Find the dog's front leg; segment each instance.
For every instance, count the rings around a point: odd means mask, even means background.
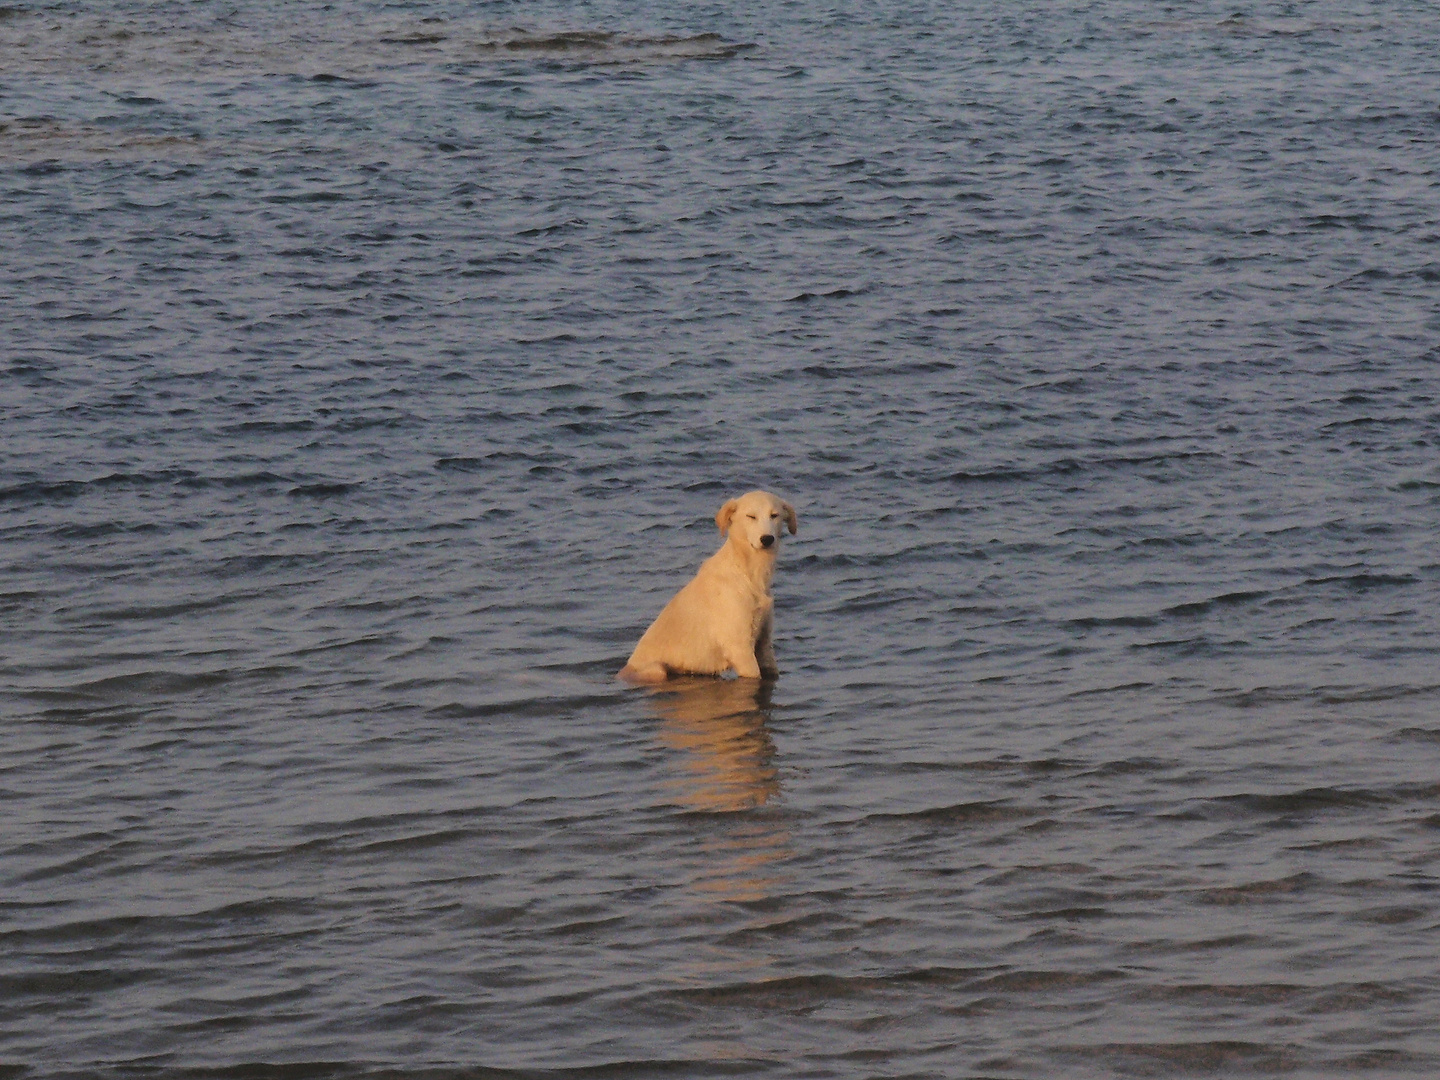
[[[773,649],[773,619],[767,616],[763,621],[755,647],[755,656],[761,677],[772,679],[778,677],[779,671]]]
[[[730,658],[731,665],[740,678],[752,678],[757,679],[761,677],[761,670],[756,657],[753,653],[745,652],[740,652]]]

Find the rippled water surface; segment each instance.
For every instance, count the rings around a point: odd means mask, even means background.
[[[15,2],[0,9],[0,822],[0,1076],[966,1077],[1433,1076],[1440,1070],[1440,382],[1440,9],[1423,2],[770,3]],[[692,680],[644,691],[611,680],[648,621],[716,544],[715,508],[753,486],[780,492],[800,513],[776,574],[778,681]]]

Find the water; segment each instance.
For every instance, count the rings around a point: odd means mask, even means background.
[[[1440,10],[1426,3],[757,4],[547,3],[19,3],[0,10],[0,333],[4,369],[0,546],[0,1075],[646,1077],[1434,1076],[1439,1066],[1440,716],[1437,110]],[[714,509],[752,486],[778,491],[800,511],[776,574],[778,682],[690,681],[657,692],[611,681],[646,623],[716,544]]]

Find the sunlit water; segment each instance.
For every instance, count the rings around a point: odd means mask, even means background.
[[[968,1077],[1435,1075],[1440,1068],[1440,557],[1440,314],[1440,10],[1430,3],[776,3],[18,3],[0,9],[0,672],[0,1076]],[[657,609],[716,546],[715,508],[753,486],[780,492],[801,515],[776,572],[778,682],[690,680],[657,692],[611,680]]]

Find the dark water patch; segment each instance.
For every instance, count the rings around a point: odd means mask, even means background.
[[[784,1012],[802,1011],[829,1002],[845,1000],[872,992],[916,986],[934,986],[944,988],[973,984],[984,969],[927,968],[884,975],[841,977],[823,973],[663,991],[655,996],[660,999],[744,1009],[773,1009]]]
[[[1370,909],[1360,913],[1355,917],[1361,922],[1384,926],[1403,925],[1419,920],[1433,918],[1434,910],[1428,907],[1397,905],[1390,905],[1385,907]]]
[[[1283,816],[1320,814],[1329,811],[1361,810],[1379,806],[1391,805],[1406,798],[1407,792],[1323,787],[1271,794],[1237,794],[1207,800],[1205,806],[1224,816],[1234,813]]]
[[[1159,625],[1162,621],[1158,616],[1135,615],[1109,617],[1085,617],[1069,620],[1067,625],[1084,630],[1111,627],[1140,628],[1152,628]],[[1098,693],[1106,691],[1086,691],[1086,693]]]
[[[823,380],[840,379],[866,379],[890,377],[906,378],[957,370],[957,365],[948,361],[914,361],[894,360],[875,363],[844,364],[839,362],[808,365],[800,370],[802,374]],[[843,290],[819,295],[826,298],[852,294]],[[787,373],[776,373],[775,379],[782,381],[793,377]],[[791,299],[799,301],[813,294],[804,294]]]
[[[387,44],[416,45],[436,44],[445,40],[448,36],[443,33],[412,33],[404,35],[376,38],[379,42]]]
[[[839,936],[848,936],[852,923],[842,915],[831,913],[817,912],[791,918],[785,918],[760,925],[744,927],[733,932],[724,939],[728,944],[743,945],[753,941],[762,941],[770,939],[785,939],[798,934],[831,932]]]
[[[324,498],[345,495],[362,486],[359,482],[319,482],[310,484],[298,485],[287,492],[288,496],[297,497]]]
[[[487,465],[486,459],[474,457],[444,457],[436,460],[434,467],[439,471],[469,473],[486,471]]]
[[[538,35],[524,33],[499,43],[498,46],[513,51],[569,51],[575,49],[591,49],[604,47],[616,37],[615,32],[601,31],[572,31]],[[486,43],[480,47],[496,47],[496,43]]]
[[[390,633],[365,634],[358,637],[326,642],[293,650],[287,656],[293,658],[310,657],[318,654],[339,652],[357,649],[364,650],[371,650],[377,647],[396,644],[400,640],[397,634]]]
[[[1118,1042],[1099,1045],[1070,1045],[1059,1049],[1064,1059],[1081,1066],[1101,1066],[1122,1075],[1170,1075],[1178,1071],[1186,1074],[1229,1075],[1271,1075],[1291,1073],[1313,1063],[1313,1058],[1297,1046],[1230,1040],[1165,1042]]]
[[[41,867],[16,875],[12,880],[17,884],[27,884],[71,877],[91,870],[113,867],[119,862],[126,861],[124,857],[136,854],[139,846],[121,841],[61,862]]]
[[[1273,594],[1267,590],[1243,590],[1222,594],[1213,598],[1173,606],[1164,610],[1163,615],[1186,617],[1209,614],[1213,611],[1267,597]]]
[[[801,292],[789,298],[788,302],[795,303],[808,303],[815,300],[824,299],[839,299],[848,298],[859,294],[862,290],[854,290],[842,287],[828,291],[816,293],[812,292]],[[820,368],[805,368],[806,373],[819,373],[825,370]]]
[[[959,471],[948,475],[946,479],[955,484],[1024,483],[1060,478],[1071,479],[1086,474],[1101,473],[1114,469],[1125,470],[1136,468],[1167,466],[1171,463],[1197,459],[1201,460],[1215,457],[1209,454],[1176,453],[1131,457],[1123,456],[1098,458],[1086,460],[1062,458],[1031,468],[996,468],[977,472]]]
[[[959,826],[975,824],[1005,823],[1030,819],[1040,815],[1039,811],[997,800],[955,804],[947,806],[933,807],[907,812],[870,814],[864,820],[868,822],[887,823],[907,823],[940,826]]]
[[[1151,688],[1152,684],[1143,682],[1129,683],[1109,687],[1091,688],[1076,691],[1070,696],[1080,698],[1098,695],[1105,695],[1115,693],[1144,691]]]
[[[1179,767],[1182,763],[1178,760],[1162,759],[1146,757],[1138,757],[1100,763],[1089,769],[1082,771],[1080,775],[1097,776],[1142,775],[1167,772]]]
[[[54,702],[85,700],[100,703],[159,699],[216,689],[231,681],[233,674],[225,670],[191,673],[157,670],[149,670],[84,682],[61,688],[27,691],[30,696]]]
[[[1184,954],[1189,953],[1203,953],[1229,949],[1247,949],[1258,945],[1265,939],[1255,934],[1241,933],[1197,940],[1176,940],[1142,941],[1134,943],[1128,951]]]
[[[1341,705],[1353,703],[1376,703],[1436,695],[1440,688],[1427,682],[1415,685],[1383,686],[1261,686],[1245,691],[1229,691],[1217,693],[1214,700],[1232,707],[1244,709],[1303,703],[1323,705]]]
[[[1302,872],[1281,878],[1248,882],[1243,884],[1198,890],[1196,897],[1201,903],[1223,906],[1235,906],[1267,903],[1276,900],[1291,900],[1316,886],[1318,882],[1314,875]]]
[[[1038,994],[1082,988],[1128,979],[1127,973],[1118,970],[1072,971],[1040,970],[1025,970],[1001,973],[978,981],[976,987],[1001,993],[1024,994]]]
[[[1410,574],[1361,573],[1338,575],[1306,579],[1304,584],[1308,586],[1319,585],[1338,585],[1355,592],[1365,592],[1373,590],[1416,584],[1418,579]]]
[[[1161,987],[1150,991],[1161,997],[1184,1002],[1201,1002],[1216,1008],[1237,1005],[1283,1005],[1293,1008],[1302,1008],[1326,998],[1366,997],[1375,1002],[1393,1003],[1405,1000],[1408,995],[1404,991],[1378,983],[1364,983],[1339,986],[1332,984],[1316,985],[1289,982],[1285,983],[1207,983]]]
[[[130,987],[139,984],[158,981],[163,973],[154,969],[129,969],[112,967],[103,969],[89,969],[79,968],[62,972],[24,972],[0,974],[0,992],[10,999],[43,998],[59,995],[84,997]]]
[[[295,432],[308,432],[315,429],[316,423],[312,420],[302,420],[278,421],[247,421],[220,428],[222,434],[237,436],[283,434]]]
[[[308,204],[318,204],[341,203],[350,201],[351,197],[342,192],[330,191],[314,191],[271,195],[266,197],[266,201],[270,203],[303,205]]]
[[[358,846],[355,850],[363,852],[393,852],[404,854],[439,846],[450,845],[469,838],[472,834],[467,829],[448,829],[412,835],[400,838],[381,840]]]
[[[88,943],[110,945],[154,936],[163,939],[167,934],[194,931],[218,926],[239,927],[258,924],[276,916],[314,914],[314,905],[302,899],[274,897],[263,899],[221,904],[215,907],[182,914],[164,915],[128,915],[79,920],[26,929],[0,931],[0,940],[15,949]]]
[[[434,707],[429,712],[438,718],[451,719],[480,719],[499,716],[560,718],[568,713],[581,710],[588,706],[617,705],[617,693],[593,694],[516,699],[497,702],[473,703],[455,702]],[[624,664],[614,664],[616,670]],[[611,666],[613,660],[605,665]]]
[[[1340,704],[1382,702],[1405,698],[1440,694],[1440,684],[1367,687],[1318,687],[1315,692],[1319,701],[1324,704]]]
[[[1140,652],[1153,652],[1166,653],[1178,658],[1194,658],[1213,657],[1252,647],[1252,643],[1241,639],[1220,640],[1202,635],[1131,644],[1128,648]]]
[[[282,484],[295,482],[293,478],[265,470],[250,472],[243,472],[214,476],[197,475],[177,478],[177,482],[182,486],[200,489],[215,487],[237,489],[275,487]]]
[[[31,503],[47,501],[72,499],[80,495],[86,487],[85,481],[66,481],[49,482],[35,481],[0,488],[0,502]]]

